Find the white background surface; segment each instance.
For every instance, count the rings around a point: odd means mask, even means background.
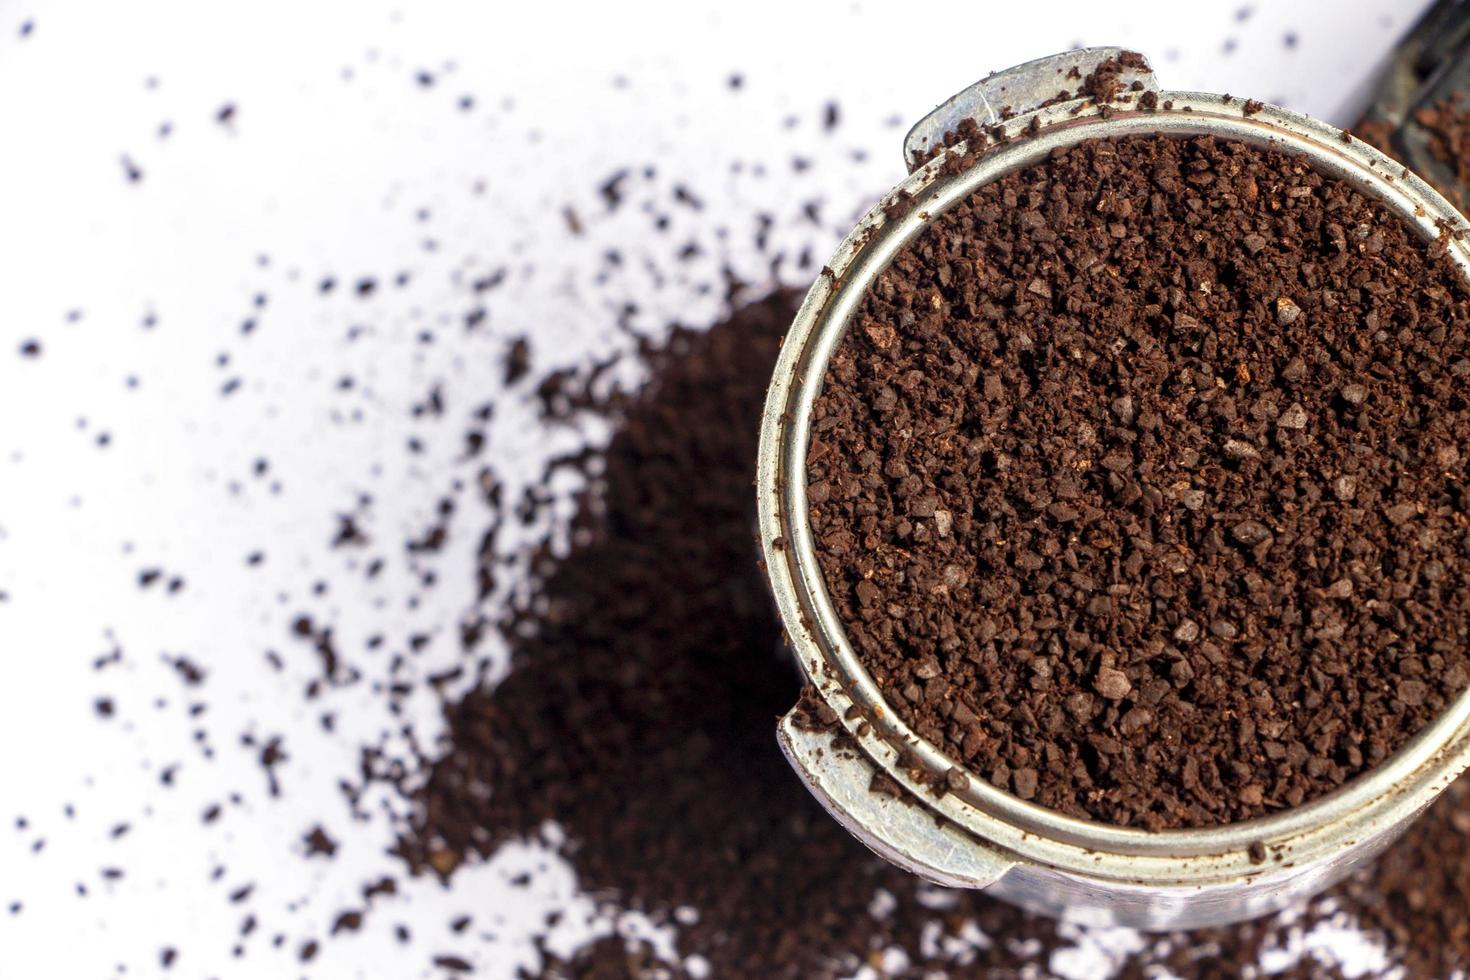
[[[433,499],[476,471],[460,462],[463,421],[485,398],[498,397],[487,458],[513,488],[575,439],[550,440],[527,423],[526,392],[499,393],[499,357],[509,336],[530,335],[539,372],[629,343],[612,329],[606,291],[589,285],[605,248],[622,248],[644,326],[709,320],[719,306],[694,286],[713,277],[717,253],[662,284],[640,262],[728,224],[728,259],[757,282],[763,267],[748,244],[756,210],[777,213],[778,234],[823,256],[862,208],[900,176],[901,131],[934,104],[987,72],[1080,44],[1123,44],[1149,54],[1164,86],[1258,97],[1346,123],[1368,75],[1425,4],[1415,1],[1004,3],[479,4],[104,2],[4,1],[0,11],[0,648],[0,977],[155,976],[162,947],[179,949],[174,976],[431,976],[430,955],[452,951],[498,978],[535,959],[526,934],[573,893],[569,872],[538,876],[530,896],[505,884],[522,865],[558,864],[530,846],[459,875],[451,892],[430,881],[408,881],[361,935],[328,943],[307,970],[295,958],[374,873],[397,874],[382,819],[352,822],[335,782],[355,770],[358,748],[397,727],[365,684],[331,691],[310,706],[299,693],[318,666],[287,629],[298,610],[326,611],[354,658],[374,631],[399,650],[415,631],[434,637],[414,671],[425,674],[454,661],[453,625],[474,610],[472,554],[484,516],[467,503],[425,601],[410,609],[415,564],[396,560],[369,586],[356,556],[326,551],[338,515],[371,493],[363,524],[387,551],[428,527]],[[685,181],[708,205],[654,244],[637,208],[602,217],[596,187],[610,172],[655,160],[665,184]],[[510,274],[481,331],[465,333],[466,281],[503,267]],[[284,797],[273,799],[244,737],[285,736]],[[1054,969],[1097,975],[1128,935],[1090,936]],[[407,408],[440,383],[449,419],[427,437]],[[320,820],[343,845],[334,862],[301,858],[300,836]],[[580,899],[554,941],[614,926]],[[244,910],[227,896],[248,883],[261,928],[231,957]],[[184,688],[165,659],[185,653],[209,672],[201,689]],[[151,566],[186,580],[176,596],[136,581]],[[837,99],[843,118],[835,135],[821,133],[821,107]],[[825,201],[819,226],[793,220],[811,197]],[[561,211],[591,216],[585,236],[568,236]],[[432,731],[433,700],[419,696],[408,707]],[[390,935],[393,922],[411,924],[416,943],[401,948]],[[370,274],[379,288],[365,303],[349,287]],[[445,929],[458,913],[476,915],[463,937]],[[110,722],[94,717],[99,696],[117,704]],[[120,661],[98,672],[92,660],[116,649]],[[423,455],[403,451],[410,434],[426,438]],[[29,338],[43,345],[39,359],[16,353]],[[139,183],[125,180],[124,155],[143,171]],[[330,298],[316,294],[324,276],[340,282]],[[179,767],[173,790],[158,783],[167,766]],[[224,815],[206,827],[200,813],[215,803]]]

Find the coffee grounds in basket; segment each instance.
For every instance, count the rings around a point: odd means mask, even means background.
[[[807,475],[812,524],[829,590],[853,644],[893,707],[921,735],[1005,791],[1074,816],[1154,829],[1210,825],[1265,815],[1314,799],[1379,763],[1440,712],[1467,683],[1466,512],[1462,450],[1470,429],[1463,379],[1470,374],[1467,293],[1447,260],[1386,209],[1293,157],[1231,141],[1155,137],[1085,143],[987,186],[943,215],[900,254],[869,291],[828,371],[814,420]]]

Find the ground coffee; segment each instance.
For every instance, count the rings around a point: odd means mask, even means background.
[[[417,797],[420,811],[398,848],[415,869],[449,875],[470,855],[488,856],[507,840],[536,834],[548,819],[564,827],[582,888],[678,925],[679,954],[701,957],[715,977],[847,977],[894,947],[920,963],[925,929],[939,930],[946,913],[917,901],[921,882],[873,857],[825,813],[789,770],[776,745],[774,720],[792,706],[801,690],[756,559],[752,471],[760,409],[781,336],[795,312],[796,295],[780,293],[741,309],[707,333],[677,331],[668,345],[644,350],[653,378],[643,391],[603,406],[619,423],[574,522],[570,554],[545,549],[533,567],[535,593],[504,632],[513,647],[512,673],[498,686],[481,688],[448,709],[449,743]],[[1013,942],[1050,937],[1054,926],[999,903],[980,901],[959,919],[1011,940],[971,954],[974,963],[1015,968],[1036,956]],[[616,942],[595,945],[569,964],[548,957],[547,976],[659,976],[648,950],[630,952]],[[880,891],[889,906],[873,912]]]
[[[559,819],[567,834],[563,851],[587,891],[616,906],[641,909],[678,929],[677,952],[710,976],[814,976],[1051,975],[1054,957],[1079,941],[1078,931],[1033,918],[977,893],[932,889],[872,858],[815,806],[776,752],[771,722],[797,698],[798,680],[774,651],[781,639],[753,559],[750,505],[755,418],[783,331],[799,297],[789,291],[739,309],[705,335],[676,331],[668,345],[645,348],[652,378],[644,391],[606,401],[555,385],[569,403],[617,419],[603,477],[584,498],[577,522],[582,541],[565,554],[546,545],[537,564],[536,595],[502,631],[514,652],[510,677],[448,706],[449,736],[414,801],[417,816],[398,847],[416,869],[452,878],[462,865],[517,837],[539,837],[543,818]],[[1470,898],[1470,833],[1464,784],[1456,784],[1377,866],[1313,903],[1301,916],[1151,939],[1111,962],[1119,976],[1259,976],[1264,951],[1296,950],[1284,977],[1340,976],[1338,964],[1302,950],[1301,933],[1323,923],[1354,929],[1412,976],[1444,976],[1470,964],[1470,944],[1458,912]],[[547,952],[537,977],[652,977],[686,973],[642,944],[614,937],[592,943],[565,960]],[[1100,966],[1115,937],[1087,946],[1093,969]],[[600,705],[615,696],[620,714],[577,707],[585,697]],[[694,684],[667,681],[671,668]]]
[[[1461,378],[1470,373],[1467,293],[1448,261],[1387,210],[1293,157],[1228,141],[1156,137],[1086,143],[985,187],[935,221],[873,285],[829,369],[816,413],[807,467],[812,526],[829,589],[855,648],[893,706],[922,735],[1003,789],[1068,814],[1155,829],[1215,824],[1263,815],[1319,796],[1381,761],[1441,710],[1466,683],[1466,507],[1461,449],[1470,427]]]
[[[452,879],[461,866],[515,838],[539,836],[545,819],[557,820],[566,832],[564,851],[586,891],[618,907],[636,908],[676,927],[679,964],[661,958],[645,944],[608,937],[562,959],[548,952],[535,976],[553,978],[683,976],[689,964],[703,963],[708,976],[877,976],[1051,975],[1052,957],[1080,942],[1078,933],[976,893],[934,889],[870,856],[825,814],[790,772],[775,746],[774,718],[797,699],[799,680],[778,652],[781,636],[753,558],[751,472],[755,417],[776,356],[778,337],[795,312],[796,294],[784,292],[736,311],[706,335],[676,332],[669,347],[645,350],[654,373],[646,390],[589,408],[621,417],[606,454],[605,478],[586,495],[577,522],[582,542],[559,558],[547,547],[538,563],[537,595],[503,632],[515,651],[510,676],[448,706],[449,738],[414,799],[416,817],[397,847],[415,869]],[[1264,951],[1300,948],[1300,933],[1320,924],[1356,927],[1411,976],[1443,976],[1470,964],[1470,943],[1460,911],[1470,899],[1470,787],[1457,783],[1377,866],[1319,899],[1301,916],[1153,938],[1112,962],[1119,977],[1258,975]],[[1342,975],[1337,966],[1307,953],[1280,976],[1302,978]],[[1097,964],[1116,937],[1086,946]]]

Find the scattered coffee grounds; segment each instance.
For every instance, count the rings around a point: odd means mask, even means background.
[[[1105,60],[1081,82],[1080,91],[1100,103],[1112,102],[1126,89],[1119,76],[1125,71],[1131,69],[1140,70],[1147,69],[1148,63],[1138,52],[1123,51],[1117,57]]]
[[[1457,94],[1440,102],[1414,110],[1413,120],[1427,135],[1427,148],[1431,156],[1446,167],[1454,182],[1436,179],[1433,173],[1420,174],[1462,213],[1468,209],[1465,188],[1470,187],[1470,113],[1464,106],[1462,98]],[[1384,121],[1374,120],[1361,123],[1354,131],[1357,136],[1397,160],[1403,156],[1394,141],[1394,132]]]
[[[935,221],[875,283],[830,367],[816,413],[807,469],[812,524],[828,586],[854,646],[893,706],[918,732],[1001,788],[1068,814],[1153,829],[1208,825],[1259,816],[1313,799],[1380,762],[1440,712],[1468,681],[1463,445],[1470,426],[1461,380],[1467,371],[1467,293],[1451,266],[1393,214],[1296,158],[1230,141],[1154,137],[1086,143],[986,187]]]
[[[1470,931],[1463,914],[1470,891],[1470,781],[1463,779],[1451,785],[1441,797],[1374,866],[1313,901],[1296,923],[1309,929],[1319,925],[1360,930],[1359,937],[1381,945],[1385,954],[1382,967],[1368,972],[1373,976],[1451,977],[1470,966]],[[1171,936],[1160,948],[1131,960],[1117,975],[1124,980],[1155,976],[1160,965],[1179,977],[1199,974],[1205,957],[1212,964],[1205,975],[1237,977],[1259,971],[1263,953],[1288,945],[1290,930],[1282,916],[1220,929],[1201,930]],[[1277,976],[1300,978],[1360,975],[1320,958],[1308,957]]]
[[[1470,781],[1462,779],[1451,785],[1431,810],[1407,831],[1405,838],[1383,856],[1372,873],[1350,881],[1340,889],[1344,903],[1368,929],[1381,932],[1411,976],[1446,977],[1470,967],[1470,923],[1463,912],[1470,907]]]

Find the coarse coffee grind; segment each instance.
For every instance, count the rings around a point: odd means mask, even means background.
[[[935,219],[881,274],[853,316],[816,404],[807,463],[812,532],[829,592],[853,646],[890,703],[918,733],[1002,789],[1069,815],[1152,829],[1206,826],[1264,815],[1315,799],[1382,761],[1443,710],[1470,678],[1466,654],[1464,465],[1467,292],[1453,263],[1388,209],[1294,156],[1228,139],[1151,136],[1083,143],[985,186]]]

